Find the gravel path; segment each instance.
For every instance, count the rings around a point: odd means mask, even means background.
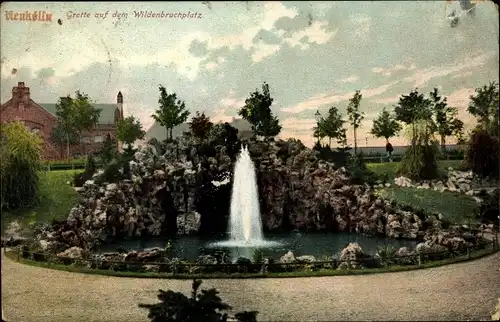
[[[202,288],[216,287],[221,293],[221,297],[238,310],[257,310],[261,312],[258,316],[259,321],[324,321],[341,320],[345,321],[376,320],[469,320],[488,319],[500,295],[500,254],[496,254],[474,261],[415,271],[358,276],[351,276],[273,279],[204,280]],[[147,321],[147,310],[138,308],[137,303],[155,303],[158,289],[170,289],[190,293],[191,281],[156,279],[123,278],[73,273],[41,268],[20,264],[4,257],[2,250],[2,306],[8,322],[55,322],[80,321],[84,322]]]

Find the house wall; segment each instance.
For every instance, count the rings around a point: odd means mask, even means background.
[[[43,158],[47,160],[68,159],[67,149],[55,145],[50,141],[51,133],[57,122],[56,117],[35,102],[30,97],[30,90],[23,82],[19,82],[17,86],[12,89],[12,98],[0,107],[0,119],[2,123],[5,123],[17,120],[21,121],[29,128],[38,132],[44,140]],[[116,138],[116,128],[115,124],[98,124],[93,130],[82,134],[83,139],[81,144],[70,146],[70,153],[72,157],[78,157],[90,152],[95,152],[100,149],[102,141],[106,138],[107,134],[110,134],[112,138]],[[121,104],[124,99],[120,96]]]

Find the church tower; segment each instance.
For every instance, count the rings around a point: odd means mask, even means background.
[[[120,90],[117,95],[117,109],[115,112],[115,125],[119,120],[123,120],[124,119],[123,108],[123,96]],[[122,150],[123,148],[121,143],[117,141],[116,140],[117,144],[118,151],[122,152]]]
[[[119,108],[120,112],[121,119],[125,118],[124,117],[123,110],[123,96],[120,90],[117,95],[117,107]]]

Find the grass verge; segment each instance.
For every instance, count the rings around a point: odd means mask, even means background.
[[[72,182],[74,174],[83,170],[65,170],[63,171],[44,171],[40,173],[40,183],[39,200],[36,206],[26,209],[21,209],[10,212],[4,211],[1,216],[2,230],[2,234],[6,225],[12,221],[17,220],[21,226],[26,226],[35,222],[47,222],[53,219],[59,219],[66,218],[70,210],[76,203],[78,199],[78,194],[67,182]]]
[[[180,274],[172,275],[172,273],[150,273],[124,272],[108,270],[91,269],[37,261],[21,258],[19,259],[19,263],[44,268],[54,269],[69,272],[110,276],[117,277],[146,278],[173,279],[231,279],[254,278],[287,278],[333,276],[360,275],[381,273],[400,272],[430,268],[462,262],[478,259],[498,252],[498,250],[492,249],[486,249],[473,253],[469,257],[465,256],[425,263],[419,266],[415,265],[395,266],[373,269],[332,270],[322,269],[324,270],[310,271],[286,272],[282,273],[252,274],[237,273],[231,274],[218,273],[206,274]],[[4,250],[5,256],[10,259],[17,262],[17,252]]]
[[[401,204],[409,205],[413,208],[423,209],[428,212],[435,213],[441,213],[448,221],[456,223],[464,223],[473,219],[472,215],[474,211],[478,206],[475,200],[466,195],[448,191],[441,192],[429,189],[421,189],[405,187],[390,186],[392,187],[380,189],[378,193],[381,197],[394,200]]]
[[[367,167],[371,170],[380,178],[387,177],[387,179],[391,181],[399,175],[397,173],[400,162],[386,162],[384,163],[367,163]],[[459,160],[442,160],[438,162],[440,175],[444,175],[446,170],[450,167],[459,170],[465,170],[463,163],[463,161]]]

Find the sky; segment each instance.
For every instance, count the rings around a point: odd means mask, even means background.
[[[123,93],[125,115],[137,116],[147,130],[152,124],[151,115],[158,106],[159,84],[183,100],[191,113],[204,112],[215,122],[232,120],[243,105],[246,97],[267,82],[274,100],[272,111],[278,116],[283,127],[281,138],[296,137],[309,146],[313,143],[312,133],[317,109],[325,116],[330,107],[337,106],[343,114],[355,90],[360,90],[363,96],[360,107],[366,117],[358,133],[359,146],[384,144],[384,139],[376,139],[369,133],[373,120],[384,106],[392,109],[401,94],[408,94],[413,88],[428,94],[436,86],[459,112],[468,127],[474,122],[466,112],[470,96],[475,89],[499,78],[498,10],[491,2],[479,2],[474,19],[462,15],[460,25],[451,29],[443,1],[412,1],[274,2],[178,2],[26,3],[6,2],[1,3],[1,103],[11,98],[11,88],[21,81],[30,87],[32,100],[41,103],[56,103],[59,97],[81,90],[97,103],[115,103],[118,90]],[[51,21],[29,21],[9,20],[9,13],[44,11],[51,16]],[[158,18],[135,17],[140,11],[158,13],[181,13],[172,17]],[[393,144],[404,144],[404,138],[392,139]],[[352,132],[348,130],[348,140],[352,144]]]

